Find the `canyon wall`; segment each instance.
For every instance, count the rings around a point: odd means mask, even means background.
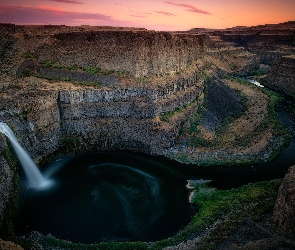
[[[284,56],[282,57],[273,64],[264,82],[264,85],[285,94],[290,96],[295,97],[295,53],[294,55]]]
[[[189,115],[196,114],[203,101],[205,90],[205,80],[207,71],[222,77],[246,75],[259,65],[259,57],[245,50],[245,48],[223,42],[210,44],[208,35],[202,34],[175,33],[148,31],[140,29],[119,29],[107,27],[27,26],[0,25],[0,45],[4,52],[0,59],[1,66],[0,103],[0,121],[6,122],[14,131],[21,144],[36,161],[56,151],[78,152],[123,149],[128,149],[152,154],[165,155],[168,150],[178,148],[180,128]],[[13,173],[7,161],[6,153],[9,148],[5,137],[0,135],[0,169],[1,183],[0,216],[9,202],[13,192]],[[98,72],[85,72],[86,67],[92,71],[99,68]],[[170,119],[162,119],[166,114]],[[240,102],[239,98],[232,103]]]
[[[46,42],[36,48],[31,48],[30,51],[38,58],[38,62],[49,61],[57,63],[62,66],[71,66],[84,67],[88,66],[105,70],[123,71],[129,73],[136,78],[140,78],[148,76],[161,76],[178,72],[184,70],[203,54],[203,50],[206,37],[205,35],[178,35],[167,32],[144,31],[138,30],[113,31],[109,30],[105,31],[98,31],[94,30],[79,32],[79,31],[59,33],[50,36]]]

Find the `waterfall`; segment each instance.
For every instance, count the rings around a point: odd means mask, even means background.
[[[29,187],[36,188],[47,186],[50,182],[44,178],[36,165],[26,151],[22,148],[13,132],[10,128],[6,123],[0,122],[0,132],[7,136],[24,170],[26,176],[28,180]]]

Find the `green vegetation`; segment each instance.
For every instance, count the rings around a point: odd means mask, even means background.
[[[87,82],[85,81],[81,82],[73,81],[72,83],[74,84],[88,86],[93,86],[97,88],[100,88],[101,86],[101,82],[98,81],[94,82]],[[47,77],[42,75],[38,73],[37,73],[33,76],[40,78],[50,80],[54,80],[53,78]],[[68,82],[71,81],[70,78],[66,77],[61,77],[60,76],[59,81],[64,81]]]
[[[236,141],[238,145],[245,144],[251,141],[253,137],[265,130],[271,130],[274,136],[278,137],[282,137],[284,141],[281,147],[276,147],[272,153],[269,160],[275,159],[279,154],[283,148],[289,144],[291,139],[291,135],[280,121],[277,113],[275,110],[275,106],[283,99],[281,95],[269,89],[265,88],[259,88],[259,90],[266,94],[269,99],[267,109],[268,110],[267,115],[262,123],[253,131],[252,136],[248,136],[248,138],[242,141],[238,139]],[[243,85],[250,86],[254,85],[245,80],[240,78],[231,78]],[[247,97],[241,94],[243,106],[247,106]]]
[[[26,68],[22,71],[21,75],[17,76],[20,77],[28,77],[32,75],[33,73],[27,68]]]
[[[199,100],[199,98],[198,96],[195,100],[188,104],[184,105],[181,107],[179,107],[174,110],[166,112],[160,115],[160,119],[165,122],[168,122],[170,118],[174,115],[182,112],[186,109],[191,106]]]
[[[60,65],[56,63],[54,63],[48,60],[46,60],[42,63],[44,67],[51,68],[59,69],[63,69],[63,66]]]
[[[200,209],[186,228],[178,233],[177,235],[168,239],[157,242],[153,244],[151,249],[161,249],[166,246],[179,244],[194,235],[199,235],[207,229],[208,234],[200,239],[195,246],[196,249],[215,249],[216,245],[231,235],[229,234],[245,223],[246,219],[250,219],[256,221],[262,220],[264,215],[272,212],[277,195],[277,191],[282,180],[274,180],[272,181],[249,184],[236,189],[226,190],[218,190],[210,194],[206,193],[196,193],[193,200],[196,203],[200,205]],[[214,226],[213,223],[219,221]]]
[[[103,71],[104,75],[106,75],[112,74],[116,71],[113,70],[105,70]]]
[[[76,66],[65,66],[65,69],[68,70],[78,70],[78,67]]]
[[[147,82],[147,78],[143,77],[144,78],[136,78],[137,81],[142,82]]]
[[[209,73],[207,71],[203,70],[202,73],[203,77],[205,81],[206,82],[210,81],[212,77],[211,78],[211,74],[210,76]]]
[[[180,136],[184,136],[184,137],[188,138],[188,142],[190,147],[199,147],[197,146],[207,147],[211,145],[211,142],[207,140],[202,137],[202,133],[199,127],[201,125],[202,117],[203,106],[199,106],[197,112],[189,116],[188,117],[182,125],[181,128],[180,132]]]
[[[32,52],[28,51],[27,51],[24,56],[26,57],[24,58],[31,59],[35,58],[35,57]]]
[[[97,88],[100,88],[101,87],[101,83],[99,81],[93,82],[88,82],[85,81],[81,82],[73,82],[76,84],[88,86],[93,86]]]
[[[271,130],[274,136],[278,137],[282,137],[284,141],[281,147],[277,147],[272,154],[270,158],[270,160],[274,159],[280,154],[281,150],[287,146],[290,143],[291,139],[291,135],[285,127],[280,121],[277,112],[275,111],[275,107],[282,99],[282,97],[277,93],[268,89],[262,87],[262,91],[267,94],[270,99],[269,103],[268,104],[268,109],[269,111],[267,116],[263,123],[257,128],[257,132],[267,129]]]
[[[102,70],[99,68],[94,68],[90,66],[87,66],[83,68],[84,71],[88,73],[95,74],[96,74]]]
[[[236,63],[231,63],[230,66],[231,70],[234,71],[238,69],[238,65],[234,64]]]
[[[55,80],[52,78],[44,76],[39,73],[35,73],[34,75],[35,77],[49,80]]]
[[[69,81],[71,80],[67,77],[62,77],[58,80],[63,81]]]
[[[251,76],[257,76],[264,75],[268,73],[268,69],[263,69],[257,68],[259,69],[255,69],[252,73],[251,71]]]

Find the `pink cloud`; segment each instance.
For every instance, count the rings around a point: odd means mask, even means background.
[[[46,6],[42,5],[37,7],[39,9],[53,11],[64,11],[64,9],[62,8],[50,6]]]
[[[157,13],[162,14],[168,16],[176,16],[176,15],[169,12],[161,11],[154,11]]]
[[[209,15],[212,13],[202,10],[201,10],[191,5],[179,3],[175,3],[167,1],[164,1],[164,3],[177,6],[188,8],[185,10],[192,12],[194,12],[202,14],[209,14]]]
[[[72,25],[76,25],[87,24],[87,20],[91,21],[91,25],[112,26],[123,26],[132,27],[136,26],[136,23],[129,21],[123,21],[117,20],[111,16],[98,13],[83,13],[66,11],[59,9],[45,8],[44,6],[33,8],[35,7],[13,6],[8,6],[0,5],[0,22],[6,23],[27,24],[55,24]]]
[[[73,0],[49,0],[52,1],[65,3],[76,4],[83,4],[85,3]]]
[[[129,16],[140,18],[146,18],[146,16],[140,15],[131,15]]]
[[[119,3],[115,3],[113,4],[122,6],[131,7],[130,5],[127,5]]]

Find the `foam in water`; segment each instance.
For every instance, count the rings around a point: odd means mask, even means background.
[[[44,178],[40,171],[36,165],[28,154],[21,146],[18,141],[13,132],[10,128],[6,123],[0,122],[0,132],[7,136],[7,137],[11,143],[18,158],[24,170],[26,176],[28,180],[29,187],[34,188],[44,188],[48,187],[51,183],[51,181]]]

